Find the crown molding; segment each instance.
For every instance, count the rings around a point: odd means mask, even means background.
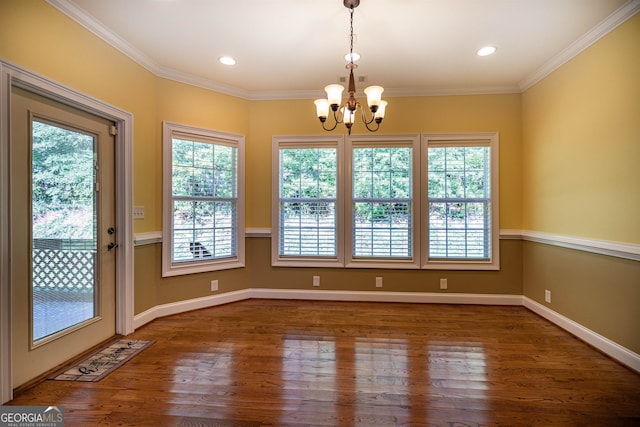
[[[560,67],[619,26],[640,11],[640,0],[629,0],[627,3],[614,12],[593,28],[558,54],[553,57],[537,70],[522,80],[519,84],[519,92],[524,92],[542,80]]]
[[[155,75],[164,78],[248,100],[276,100],[313,99],[319,96],[317,90],[277,91],[251,91],[216,82],[206,78],[160,66],[150,58],[89,15],[69,0],[45,0],[51,5]],[[629,0],[628,2],[568,47],[548,61],[541,67],[515,85],[466,89],[447,88],[443,89],[431,89],[419,88],[407,89],[391,88],[386,90],[386,96],[394,97],[506,94],[522,93],[534,85],[640,11],[640,0]]]
[[[505,94],[521,93],[518,85],[510,85],[508,86],[486,87],[481,87],[469,89],[457,89],[453,88],[439,89],[413,88],[386,88],[384,92],[386,97],[408,97],[431,96],[470,95]],[[322,90],[300,90],[298,91],[254,91],[247,94],[247,100],[280,100],[303,99],[315,99],[326,96]],[[357,91],[356,96],[364,96],[364,91]]]
[[[191,74],[164,67],[158,67],[157,71],[153,73],[159,77],[194,86],[214,91],[220,93],[247,100],[252,100],[251,95],[249,91],[228,85],[215,82],[209,79]]]
[[[67,0],[44,0],[51,5],[88,30],[92,33],[106,42],[152,73],[157,75],[161,68],[150,58],[96,20],[74,4]]]
[[[385,89],[385,97],[408,97],[431,96],[476,95],[503,94],[517,94],[521,92],[518,85],[507,85],[505,86],[491,86],[472,88],[459,89],[451,88],[436,89],[420,88],[409,89],[405,88],[393,88]]]

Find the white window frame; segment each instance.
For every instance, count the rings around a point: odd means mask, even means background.
[[[460,133],[422,134],[421,165],[421,177],[422,189],[421,196],[422,204],[421,208],[422,214],[421,222],[422,226],[421,246],[422,250],[422,269],[472,270],[499,270],[499,140],[499,134],[495,132],[482,132],[480,133]],[[429,240],[428,180],[428,146],[447,146],[471,146],[484,145],[490,147],[491,201],[491,256],[488,260],[468,259],[453,259],[449,260],[439,259],[429,259],[429,252],[428,248]]]
[[[343,243],[344,229],[344,180],[343,176],[344,148],[344,137],[336,135],[326,136],[272,136],[272,236],[271,240],[272,266],[305,267],[344,267],[344,247]],[[286,149],[333,148],[337,149],[337,187],[336,210],[336,257],[311,256],[280,256],[280,148]]]
[[[420,269],[420,198],[420,134],[400,134],[396,135],[382,134],[380,135],[355,135],[347,137],[345,151],[345,192],[349,201],[345,208],[345,233],[343,239],[347,259],[346,266],[354,268]],[[354,257],[353,250],[354,231],[353,226],[353,148],[370,148],[392,147],[406,147],[412,149],[412,206],[411,257],[407,258],[379,257]]]
[[[245,162],[245,136],[164,121],[163,126],[163,220],[162,263],[162,276],[166,277],[212,271],[244,267],[245,263],[245,247],[244,238],[245,232],[244,219],[245,201],[244,203],[245,191],[244,166]],[[175,263],[172,260],[173,228],[172,165],[172,141],[174,136],[187,137],[197,141],[208,142],[235,147],[237,151],[237,190],[236,235],[236,255],[226,258],[206,259]]]

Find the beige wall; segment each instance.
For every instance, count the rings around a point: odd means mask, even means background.
[[[637,15],[574,58],[523,94],[523,146],[522,150],[523,184],[523,229],[636,244],[640,243],[640,166],[640,29],[640,14]]]
[[[312,275],[319,275],[321,279],[321,290],[358,291],[373,291],[380,290],[390,292],[444,292],[439,289],[439,279],[444,277],[448,278],[448,293],[502,294],[517,295],[522,294],[521,281],[521,241],[505,240],[500,241],[501,255],[501,271],[451,271],[417,270],[359,269],[306,268],[272,267],[270,256],[270,240],[266,238],[248,238],[247,255],[249,278],[252,287],[259,288],[300,289],[312,290]],[[383,278],[383,289],[375,289],[375,279],[378,275]]]
[[[391,98],[382,131],[388,133],[499,131],[500,135],[500,229],[524,229],[627,242],[640,242],[640,204],[637,191],[640,124],[638,81],[638,16],[577,57],[524,94]],[[162,161],[161,122],[166,120],[246,135],[246,227],[270,227],[271,161],[271,139],[273,135],[322,133],[311,100],[248,101],[156,77],[46,3],[38,0],[2,0],[0,4],[0,57],[128,111],[134,114],[134,206],[145,206],[145,220],[135,221],[135,232],[160,231],[162,219]],[[551,285],[548,278],[534,273],[557,267],[548,257],[533,256],[539,252],[554,249],[516,241],[501,241],[502,268],[501,272],[456,272],[271,268],[268,238],[248,238],[246,268],[165,279],[160,278],[160,244],[141,246],[135,250],[135,313],[140,313],[156,305],[209,295],[209,280],[218,278],[221,292],[249,287],[308,288],[311,274],[321,274],[324,289],[368,290],[376,274],[385,277],[385,290],[440,292],[436,285],[440,277],[449,277],[449,292],[523,294],[540,301],[539,290]],[[553,283],[553,291],[560,299],[550,307],[600,328],[585,315],[601,304],[598,294],[560,304],[561,284]],[[629,336],[635,331],[628,323],[640,309],[616,315],[613,302],[606,304],[606,313],[613,314],[611,324],[600,329],[623,345],[636,346]],[[608,284],[613,291],[638,302],[633,284],[638,263],[632,263],[619,270],[627,285]],[[583,257],[572,257],[571,278],[575,278]],[[618,264],[604,261],[607,270]]]
[[[317,134],[322,131],[311,100],[275,101],[244,101],[159,78],[157,99],[158,127],[163,119],[243,134],[243,126],[249,126],[246,141],[246,227],[271,227],[271,159],[272,135]],[[520,94],[437,97],[393,98],[389,104],[399,109],[397,116],[389,112],[383,127],[386,133],[431,132],[473,132],[500,131],[500,151],[501,197],[500,210],[501,228],[518,229],[520,225],[520,161],[521,109]],[[155,280],[144,271],[146,280],[136,280],[136,314],[157,305],[210,295],[210,280],[219,280],[219,293],[251,287],[297,288],[310,290],[309,281],[313,273],[322,275],[323,289],[373,290],[370,271],[341,269],[312,270],[308,269],[271,269],[269,239],[247,239],[246,271],[238,270],[198,274],[167,279],[160,278],[160,250],[136,249],[136,268],[157,269]],[[503,271],[499,273],[483,272],[406,272],[377,270],[377,275],[385,276],[385,290],[440,291],[435,285],[441,276],[449,278],[449,292],[521,294],[521,259],[502,252]],[[161,200],[161,176],[159,172],[154,183],[149,183],[149,190],[154,189]],[[158,140],[155,151],[160,171],[161,154]],[[157,200],[157,216],[161,217],[161,201]],[[507,246],[519,254],[519,244]],[[137,227],[136,231],[155,231],[151,228]],[[222,123],[215,121],[218,116],[222,117]],[[162,224],[154,225],[158,231]]]
[[[635,352],[640,354],[640,262],[564,248],[524,241],[522,250],[523,260],[524,295],[542,304],[582,325]],[[544,289],[550,290],[552,295],[551,304],[544,303]]]
[[[149,161],[149,157],[158,158],[161,152],[158,143],[160,135],[155,108],[157,102],[156,77],[151,73],[128,58],[43,1],[37,0],[1,0],[0,5],[0,57],[77,90],[134,114],[134,204],[153,207],[145,213],[150,223],[160,220],[156,212],[156,181],[161,172],[159,162]],[[140,227],[136,222],[136,227],[145,230],[151,227]]]
[[[502,95],[480,95],[390,98],[385,120],[381,126],[384,133],[488,132],[500,132],[500,229],[519,229],[521,217],[521,94]],[[271,205],[271,141],[273,135],[288,135],[317,134],[324,133],[316,116],[312,100],[283,101],[253,101],[251,105],[249,141],[247,145],[247,227],[271,227],[270,210],[263,207]],[[367,132],[361,123],[355,123],[353,133]],[[333,132],[344,134],[344,127],[340,126]]]
[[[625,243],[640,244],[640,13],[632,18],[523,94],[523,192],[523,228],[527,230]],[[523,287],[525,295],[640,354],[640,262],[526,242],[523,251]],[[552,292],[552,304],[544,303],[544,289]]]

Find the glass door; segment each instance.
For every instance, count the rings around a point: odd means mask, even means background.
[[[12,88],[11,100],[11,240],[13,386],[17,387],[57,367],[81,353],[115,335],[115,237],[114,138],[110,133],[112,122],[18,88]]]

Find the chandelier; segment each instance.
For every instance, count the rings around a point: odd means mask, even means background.
[[[338,84],[330,84],[324,88],[327,94],[327,99],[318,99],[314,101],[316,108],[318,118],[322,124],[323,129],[327,131],[332,131],[341,123],[345,124],[349,134],[353,125],[358,107],[360,107],[361,115],[362,120],[368,130],[372,132],[377,131],[384,117],[387,101],[382,100],[381,97],[384,88],[380,86],[370,86],[364,89],[367,99],[367,103],[371,114],[369,118],[355,97],[356,90],[353,70],[358,66],[354,64],[353,41],[354,43],[353,20],[354,10],[359,4],[361,0],[343,0],[343,5],[349,9],[350,17],[350,50],[348,56],[348,62],[346,67],[349,71],[349,82],[348,89],[349,97],[342,106],[342,94],[344,87]],[[327,118],[329,114],[329,110],[333,112],[334,123],[332,127],[326,127]]]

